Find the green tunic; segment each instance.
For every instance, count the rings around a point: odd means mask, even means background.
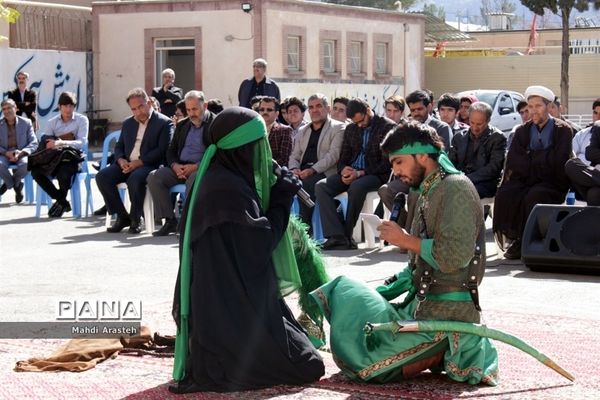
[[[362,332],[366,322],[381,323],[399,320],[456,320],[468,322],[479,322],[479,314],[462,284],[467,277],[478,237],[483,228],[483,217],[478,195],[470,181],[462,175],[449,175],[444,178],[440,172],[435,172],[424,179],[411,232],[423,239],[421,257],[411,253],[409,267],[396,275],[397,281],[390,285],[372,289],[362,283],[340,276],[311,293],[331,325],[330,342],[335,362],[346,375],[357,380],[375,382],[388,382],[406,379],[409,366],[443,352],[443,360],[435,367],[426,367],[438,372],[444,370],[451,379],[477,384],[481,382],[491,385],[498,384],[497,351],[489,339],[467,334],[448,332],[427,333],[421,332],[409,332],[393,335],[388,332],[378,332],[368,339]],[[423,302],[414,297],[419,287],[421,271],[429,266],[433,269],[431,289]],[[480,281],[484,268],[485,255],[478,257],[477,280]],[[403,304],[393,304],[388,301],[405,294]]]

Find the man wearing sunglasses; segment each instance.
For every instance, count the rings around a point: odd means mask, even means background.
[[[269,144],[270,144],[273,159],[275,159],[280,166],[287,166],[292,149],[293,144],[292,139],[292,129],[285,125],[280,124],[277,120],[280,106],[279,101],[274,97],[265,96],[260,100],[258,111],[263,118],[267,127]]]
[[[324,250],[343,249],[356,249],[357,245],[352,238],[352,232],[357,221],[365,199],[368,192],[375,191],[388,179],[390,172],[390,164],[387,158],[383,156],[379,146],[385,136],[396,124],[388,118],[376,115],[368,104],[363,99],[355,98],[349,101],[347,108],[347,116],[352,122],[345,129],[340,156],[337,166],[338,173],[327,177],[316,184],[315,193],[320,209],[323,233],[327,240],[322,246]],[[346,217],[343,223],[338,216],[334,197],[345,191],[348,193],[348,204]]]

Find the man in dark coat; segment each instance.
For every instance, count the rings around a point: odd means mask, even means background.
[[[21,70],[17,75],[17,88],[16,88],[8,93],[8,98],[12,99],[17,104],[17,115],[27,117],[31,122],[34,130],[37,130],[36,116],[37,100],[37,95],[35,91],[28,89],[28,84],[29,74]]]
[[[183,98],[183,93],[182,89],[174,85],[175,79],[175,73],[172,69],[168,68],[162,71],[162,86],[153,88],[152,95],[159,103],[161,113],[169,117],[173,117],[176,111],[177,105]]]
[[[470,128],[453,136],[452,145],[449,151],[449,158],[457,169],[465,173],[468,178],[472,181],[479,194],[480,198],[494,197],[500,180],[505,159],[506,145],[506,138],[500,130],[489,125],[492,109],[487,103],[481,102],[472,103],[469,112]]]
[[[173,315],[178,326],[173,377],[179,384],[168,389],[174,393],[183,393],[207,391],[224,392],[255,389],[282,384],[300,385],[318,380],[324,373],[323,360],[295,319],[280,294],[285,291],[288,272],[296,265],[287,228],[292,200],[301,186],[297,178],[284,167],[279,180],[273,175],[272,160],[264,122],[256,112],[238,107],[231,107],[216,116],[206,136],[207,150],[199,167],[194,185],[182,217],[185,222],[180,242],[180,266],[175,292]]]
[[[315,195],[320,207],[320,212],[324,236],[328,240],[322,246],[324,250],[343,249],[356,249],[357,245],[352,238],[352,233],[358,218],[367,194],[372,191],[376,191],[389,178],[391,167],[388,159],[383,154],[379,147],[384,137],[396,124],[390,119],[376,115],[367,103],[363,99],[355,98],[349,101],[347,108],[347,117],[353,121],[345,129],[340,156],[337,166],[338,173],[330,176],[318,182],[315,187]],[[346,191],[348,195],[348,203],[345,221],[342,223],[338,215],[334,197]]]
[[[579,158],[574,158],[568,161],[565,166],[566,173],[576,190],[588,204],[590,206],[600,206],[600,121],[596,121],[591,128],[591,136],[589,145],[585,148],[585,157],[590,163],[589,167]]]
[[[153,110],[151,101],[145,91],[139,87],[130,91],[127,97],[127,102],[134,115],[124,120],[119,139],[116,144],[114,154],[116,162],[103,169],[97,174],[96,181],[105,203],[110,214],[118,214],[115,223],[106,230],[113,233],[119,232],[129,225],[129,233],[141,233],[141,219],[144,199],[146,192],[146,181],[148,174],[165,162],[166,153],[173,130],[173,125],[171,119],[164,115]],[[119,195],[117,185],[126,181],[131,202],[131,208],[128,214]]]
[[[540,203],[559,204],[563,202],[570,185],[564,166],[572,154],[572,132],[570,126],[561,120],[551,117],[548,109],[555,96],[551,90],[542,86],[530,86],[525,92],[531,119],[517,128],[507,155],[503,179],[495,197],[493,218],[493,230],[502,248],[508,239],[511,243],[503,256],[508,259],[519,259],[521,255],[521,238],[528,216],[535,205]]]
[[[256,96],[268,96],[276,98],[279,101],[281,101],[281,97],[279,88],[275,82],[266,76],[267,61],[261,58],[259,58],[253,61],[253,77],[247,79],[242,82],[239,88],[238,94],[239,106],[247,108],[251,108],[251,99]]]

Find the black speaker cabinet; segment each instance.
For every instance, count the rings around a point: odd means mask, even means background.
[[[572,272],[594,270],[600,272],[600,207],[552,205],[541,204],[534,207],[527,221],[522,240],[522,261],[533,270],[547,270],[571,273]]]

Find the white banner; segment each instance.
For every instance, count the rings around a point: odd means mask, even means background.
[[[43,132],[47,121],[58,112],[57,102],[61,92],[70,91],[76,94],[78,101],[77,112],[86,113],[86,100],[87,96],[86,85],[86,52],[80,52],[44,50],[34,50],[5,48],[0,50],[0,91],[2,99],[8,98],[8,92],[17,87],[16,74],[20,71],[29,72],[29,88],[37,92],[37,114],[39,122],[40,132]]]

